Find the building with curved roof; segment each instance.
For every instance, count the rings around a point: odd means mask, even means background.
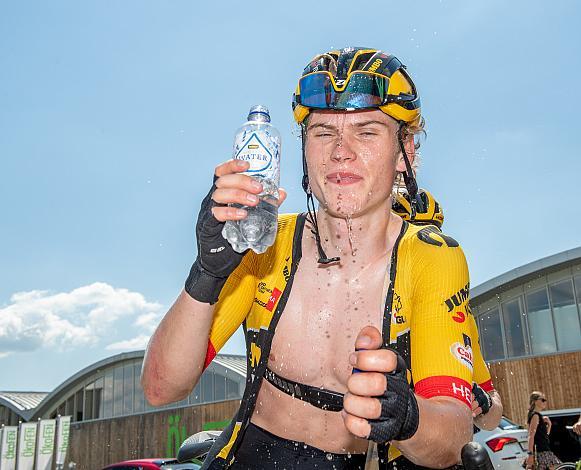
[[[525,423],[529,394],[534,390],[541,390],[548,396],[550,409],[577,409],[581,404],[581,302],[581,246],[523,265],[483,283],[472,290],[470,304],[477,321],[482,352],[490,367],[494,382],[501,394],[505,408],[505,414],[521,423]]]
[[[187,406],[212,403],[228,400],[239,400],[242,396],[246,378],[246,360],[244,356],[219,354],[204,372],[197,386],[187,398],[177,403],[160,407],[152,407],[145,401],[140,381],[144,350],[118,354],[97,362],[79,371],[59,385],[51,393],[27,392],[0,392],[0,424],[11,425],[43,418],[53,418],[59,415],[71,415],[73,422],[107,419]]]

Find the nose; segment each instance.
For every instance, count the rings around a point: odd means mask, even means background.
[[[343,133],[338,140],[333,151],[331,155],[331,159],[338,162],[350,160],[353,160],[357,158],[356,154],[352,146],[349,138]]]

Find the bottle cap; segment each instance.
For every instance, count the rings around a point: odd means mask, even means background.
[[[262,105],[256,105],[251,107],[248,116],[248,121],[270,122],[270,118],[269,111],[267,107]]]

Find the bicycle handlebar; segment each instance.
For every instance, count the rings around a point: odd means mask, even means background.
[[[462,448],[461,453],[462,464],[466,470],[494,470],[494,467],[486,450],[478,442],[470,442]]]

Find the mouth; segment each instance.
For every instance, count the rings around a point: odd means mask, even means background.
[[[326,180],[334,184],[343,185],[347,185],[354,184],[364,179],[355,173],[347,172],[334,172],[326,175]]]

